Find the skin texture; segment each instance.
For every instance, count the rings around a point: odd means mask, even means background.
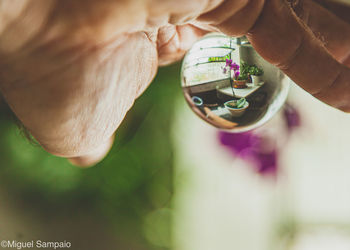
[[[85,0],[0,0],[0,90],[5,99],[18,118],[43,147],[49,153],[68,158],[74,164],[84,166],[92,165],[102,159],[112,145],[113,135],[137,97],[146,89],[155,75],[158,67],[179,60],[197,39],[209,31],[220,31],[231,36],[246,35],[256,50],[269,62],[279,67],[298,84],[317,98],[326,103],[346,112],[350,112],[350,26],[346,17],[350,15],[349,9],[323,0],[319,2],[308,0],[291,1],[279,0],[138,0],[101,1]]]

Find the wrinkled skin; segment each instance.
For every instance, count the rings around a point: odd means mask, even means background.
[[[93,165],[105,156],[113,142],[113,135],[137,97],[146,89],[155,75],[158,67],[179,60],[195,41],[208,31],[220,31],[231,36],[246,35],[256,50],[268,61],[279,67],[299,85],[320,100],[343,111],[350,112],[350,27],[347,18],[350,14],[350,8],[319,0],[326,8],[312,0],[292,1],[291,6],[284,0],[121,0],[117,1],[99,0],[0,0],[0,88],[3,96],[15,114],[46,151],[56,155],[69,158],[72,163],[83,166]]]

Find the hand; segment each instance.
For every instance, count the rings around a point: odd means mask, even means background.
[[[278,66],[299,85],[321,100],[344,111],[350,111],[349,87],[350,71],[347,66],[350,62],[350,28],[348,23],[325,9],[312,0],[305,0],[293,5],[295,13],[284,0],[192,0],[171,0],[159,1],[155,0],[105,1],[25,0],[2,0],[0,7],[0,88],[7,101],[17,116],[33,135],[48,152],[61,156],[76,159],[83,165],[90,165],[101,159],[109,148],[111,137],[136,99],[152,80],[159,64],[170,63],[180,58],[195,40],[209,30],[218,30],[232,36],[246,35],[258,52],[268,61]],[[87,162],[81,159],[94,159]]]
[[[250,0],[243,3],[237,12],[238,1],[227,1],[218,8],[199,17],[198,20],[216,26],[223,32],[232,36],[246,35],[257,52],[268,61],[281,69],[295,82],[318,99],[330,105],[346,112],[350,112],[350,17],[350,7],[323,0]],[[321,6],[320,4],[326,5],[333,13]]]
[[[103,158],[112,144],[113,134],[136,99],[145,89],[153,78],[159,65],[168,64],[181,58],[185,52],[205,31],[188,24],[180,26],[168,23],[181,19],[183,15],[174,15],[169,18],[169,12],[162,11],[172,6],[159,6],[159,8],[150,8],[151,4],[142,6],[143,1],[86,1],[42,0],[24,1],[2,0],[0,4],[0,67],[1,91],[13,111],[28,130],[48,152],[60,156],[70,158],[73,163],[80,165],[91,165]]]

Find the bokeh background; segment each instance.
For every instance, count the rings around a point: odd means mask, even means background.
[[[24,241],[30,240],[71,241],[73,250],[109,250],[113,249],[130,250],[176,249],[181,250],[287,250],[350,250],[350,116],[327,106],[316,100],[292,83],[288,102],[297,110],[301,125],[291,132],[287,129],[283,110],[270,122],[254,132],[266,138],[263,150],[277,149],[278,155],[274,170],[267,173],[259,171],[254,164],[220,143],[218,131],[198,119],[188,108],[182,96],[180,85],[180,63],[159,70],[155,80],[134,106],[117,132],[115,144],[107,157],[95,167],[87,169],[76,168],[63,159],[50,155],[38,146],[26,139],[5,104],[1,105],[0,138],[0,239]]]
[[[181,95],[179,80],[179,64],[161,70],[150,87],[136,102],[135,106],[127,115],[126,119],[118,130],[114,145],[107,157],[93,168],[80,169],[71,165],[64,159],[50,155],[39,146],[27,139],[18,127],[7,107],[3,103],[1,112],[0,135],[0,239],[30,240],[35,239],[72,241],[72,249],[162,249],[171,247],[171,215],[173,188],[173,147],[170,133],[175,109],[174,100]]]

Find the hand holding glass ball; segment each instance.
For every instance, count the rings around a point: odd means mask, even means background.
[[[269,120],[279,109],[283,104],[288,94],[289,80],[280,70],[267,62],[259,56],[246,39],[242,38],[233,38],[220,34],[210,34],[199,41],[190,49],[184,59],[182,67],[182,86],[186,100],[193,111],[204,120],[214,126],[221,129],[229,130],[233,132],[242,132],[255,128]]]
[[[128,1],[10,1],[3,1],[6,7],[0,14],[0,54],[1,93],[22,124],[47,151],[58,156],[70,158],[89,159],[91,165],[104,157],[112,143],[114,133],[135,101],[152,80],[159,65],[165,65],[179,60],[194,42],[205,33],[215,30],[230,37],[246,36],[253,47],[244,41],[229,38],[230,48],[227,43],[213,45],[220,48],[211,49],[212,45],[195,46],[187,55],[183,67],[183,86],[186,99],[196,113],[205,120],[214,126],[232,131],[245,131],[261,125],[272,116],[284,101],[288,87],[288,78],[271,65],[277,66],[296,83],[321,101],[346,112],[350,112],[350,9],[349,5],[323,0],[293,1],[288,0],[244,1],[219,1],[196,0],[179,2],[174,0],[162,1]],[[222,34],[218,40],[228,40]]]

